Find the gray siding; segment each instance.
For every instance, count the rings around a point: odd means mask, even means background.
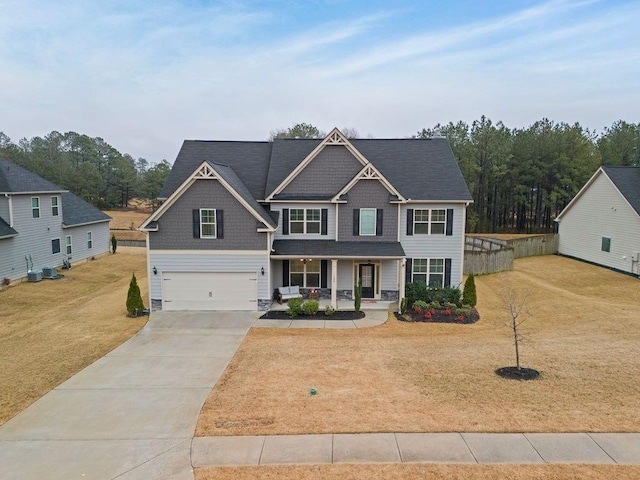
[[[44,267],[61,267],[65,254],[65,236],[72,235],[72,259],[76,261],[107,252],[108,248],[109,229],[108,222],[64,229],[62,227],[62,205],[57,216],[53,216],[51,209],[51,195],[42,194],[40,195],[13,195],[12,200],[12,206],[14,223],[13,227],[19,234],[15,237],[0,241],[0,277],[7,277],[13,280],[27,276],[27,258],[32,262],[33,270],[40,270]],[[40,218],[32,218],[31,200],[32,196],[38,196],[40,200]],[[86,248],[86,230],[94,231],[94,245],[93,252],[88,252]],[[57,254],[52,254],[51,240],[56,238],[60,239],[61,252]]]
[[[451,279],[451,286],[458,286],[462,281],[462,274],[465,219],[465,207],[460,204],[431,204],[409,204],[401,206],[400,233],[400,240],[407,258],[451,258],[452,262]],[[416,209],[453,209],[454,213],[453,226],[453,236],[440,234],[435,235],[415,234],[411,236],[406,235],[407,213],[407,208]]]
[[[280,212],[279,217],[279,223],[275,235],[275,239],[288,239],[292,240],[297,239],[336,240],[335,217],[336,205],[329,203],[325,204],[315,203],[273,203],[271,206],[271,210]],[[327,235],[315,234],[296,234],[282,235],[282,224],[283,220],[282,209],[286,208],[291,209],[304,209],[302,208],[324,209],[328,209],[328,214]]]
[[[194,184],[162,215],[158,222],[158,231],[149,233],[150,249],[215,250],[266,250],[266,233],[257,233],[257,219],[241,204],[216,180],[196,180]],[[224,210],[224,239],[207,239],[193,238],[192,210],[201,208],[220,209]]]
[[[256,272],[258,281],[258,299],[270,299],[272,294],[268,290],[269,260],[268,255],[266,251],[254,254],[240,254],[236,255],[197,253],[180,253],[170,254],[149,252],[148,274],[150,299],[157,300],[162,300],[162,289],[161,280],[163,271],[198,272]],[[158,272],[155,276],[152,270],[155,265]],[[265,275],[260,275],[261,268],[265,268]]]
[[[565,212],[559,224],[559,253],[571,256],[627,272],[639,274],[638,264],[632,264],[633,252],[640,252],[640,218],[613,185],[609,179],[601,174],[592,183],[570,209]],[[602,252],[602,237],[611,238],[610,252]]]
[[[396,260],[383,260],[381,266],[381,290],[399,290],[398,275],[398,266],[399,262]]]
[[[364,166],[343,146],[327,146],[300,172],[282,192],[288,194],[297,194],[301,193],[308,194],[329,195],[333,196],[341,190]]]
[[[371,241],[375,242],[386,241],[397,241],[397,205],[389,203],[389,193],[383,185],[377,180],[359,180],[351,189],[348,193],[348,204],[339,204],[338,216],[339,228],[338,237],[340,241]],[[376,208],[384,210],[383,219],[383,236],[353,236],[353,210],[361,208]]]
[[[338,290],[352,290],[354,283],[353,271],[354,271],[353,261],[338,261]]]

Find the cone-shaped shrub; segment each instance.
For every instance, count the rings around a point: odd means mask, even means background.
[[[142,300],[139,285],[138,287],[135,275],[136,274],[132,274],[132,279],[131,279],[127,296],[126,307],[129,314],[132,315],[136,313],[141,314],[144,309],[143,301]]]
[[[475,307],[477,302],[477,298],[475,282],[473,273],[471,273],[465,282],[463,294],[463,305],[469,305]]]

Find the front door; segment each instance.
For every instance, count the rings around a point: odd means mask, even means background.
[[[361,282],[362,288],[362,298],[374,298],[375,286],[375,266],[372,264],[359,264],[359,277]]]

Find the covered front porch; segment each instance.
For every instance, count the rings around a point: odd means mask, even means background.
[[[288,286],[298,286],[304,299],[319,299],[322,308],[329,305],[338,310],[354,309],[354,285],[362,285],[362,297],[361,308],[387,310],[401,299],[400,292],[404,292],[406,261],[404,251],[399,242],[346,241],[340,242],[329,240],[276,240],[271,256],[271,283],[274,290]],[[286,309],[286,305],[281,305],[276,303],[272,309]]]

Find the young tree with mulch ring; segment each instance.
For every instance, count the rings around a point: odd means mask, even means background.
[[[114,234],[113,233],[111,237],[111,241],[112,253],[114,254],[116,253],[117,245],[117,240]]]
[[[477,296],[475,282],[473,273],[471,273],[465,282],[462,301],[463,305],[468,305],[472,307],[475,307],[477,303]]]

